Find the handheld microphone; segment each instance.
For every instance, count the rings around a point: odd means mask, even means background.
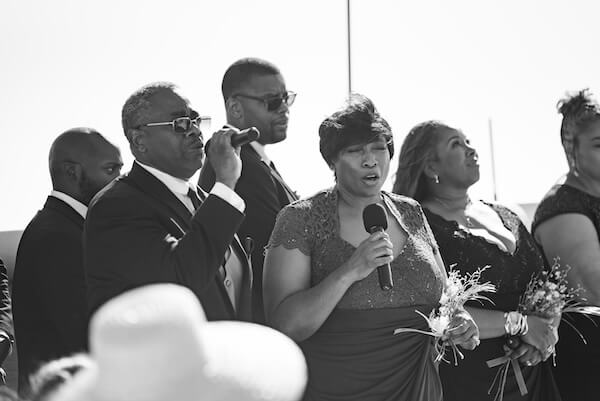
[[[369,234],[379,231],[385,231],[388,226],[386,214],[384,208],[378,204],[374,203],[365,207],[363,211],[363,221],[365,229]],[[393,281],[390,263],[377,267],[378,276],[380,288],[383,290],[389,290],[394,286]]]
[[[238,133],[232,134],[231,139],[231,146],[236,147],[241,146],[256,140],[260,137],[260,131],[255,127],[252,127],[242,130]]]

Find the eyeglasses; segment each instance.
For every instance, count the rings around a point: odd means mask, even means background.
[[[259,101],[263,103],[268,111],[275,111],[279,109],[284,102],[289,108],[294,102],[297,94],[291,91],[287,91],[279,95],[263,97],[258,97],[250,95],[242,94],[235,94],[231,97],[242,97],[250,99]]]
[[[210,129],[211,121],[211,117],[207,116],[199,116],[195,118],[185,117],[180,117],[173,120],[169,122],[159,122],[142,124],[137,127],[150,126],[166,126],[171,125],[175,133],[186,133],[192,128],[192,124],[198,128],[202,132],[206,132]]]

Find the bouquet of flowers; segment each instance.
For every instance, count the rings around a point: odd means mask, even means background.
[[[558,318],[565,313],[582,313],[588,315],[600,315],[600,307],[584,306],[577,300],[580,294],[580,288],[573,289],[567,286],[567,274],[570,268],[561,266],[557,257],[551,268],[533,275],[520,300],[518,311],[521,315],[530,315],[553,319]],[[516,380],[522,396],[528,393],[518,361],[512,359],[507,355],[487,361],[488,368],[500,366],[488,392],[489,395],[498,381],[498,387],[495,394],[494,401],[502,401],[504,388],[507,378],[508,370],[512,366],[514,370]],[[509,337],[507,344],[510,348],[516,349],[520,343],[519,337]],[[577,332],[585,343],[584,338],[575,327],[571,325]],[[553,347],[549,350],[554,355]],[[570,324],[566,319],[566,323]]]
[[[454,360],[454,364],[458,365],[458,358],[463,359],[463,355],[457,347],[452,341],[446,342],[441,339],[451,330],[450,324],[456,315],[464,310],[464,304],[470,300],[476,300],[481,301],[486,300],[492,302],[487,297],[480,294],[484,292],[492,293],[496,290],[494,285],[488,282],[480,284],[481,273],[490,266],[488,266],[478,269],[472,273],[468,273],[464,276],[460,276],[459,272],[451,269],[456,265],[451,265],[446,284],[439,302],[440,306],[432,311],[428,317],[418,310],[414,311],[419,314],[427,321],[430,331],[426,331],[409,328],[399,328],[394,331],[394,335],[409,332],[416,332],[434,337],[434,349],[436,354],[435,361],[438,362],[442,360],[450,362],[444,358],[447,344],[452,347]]]
[[[600,308],[592,306],[584,306],[578,299],[582,299],[581,294],[581,288],[569,288],[567,285],[567,274],[570,269],[570,266],[561,267],[559,258],[556,258],[550,270],[541,272],[539,275],[533,277],[522,296],[519,309],[523,313],[529,315],[534,315],[549,318],[555,318],[562,314],[575,313],[579,313],[587,315],[600,315]],[[565,319],[565,323],[569,324],[579,335],[583,342],[587,343],[585,339],[578,329]]]

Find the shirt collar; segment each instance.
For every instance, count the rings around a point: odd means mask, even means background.
[[[153,167],[144,164],[136,160],[135,163],[139,164],[143,168],[164,184],[172,193],[178,194],[187,195],[190,188],[194,189],[190,184],[188,180],[184,180],[170,175]]]
[[[70,196],[60,191],[52,190],[50,195],[66,203],[85,219],[87,212],[87,206]]]
[[[270,165],[271,161],[267,155],[266,154],[264,145],[257,142],[258,141],[252,141],[254,142],[250,142],[250,144],[257,153],[258,153],[262,160],[265,164]]]

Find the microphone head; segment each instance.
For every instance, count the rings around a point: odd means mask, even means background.
[[[258,129],[255,127],[249,127],[248,129],[241,131],[243,132],[247,132],[248,138],[248,142],[251,142],[256,140],[260,137],[260,133]]]
[[[250,127],[240,131],[231,135],[231,145],[235,147],[244,145],[258,139],[260,135],[259,130],[255,127]],[[229,128],[227,125],[225,128]]]
[[[363,221],[366,232],[372,233],[378,228],[383,228],[381,229],[386,230],[388,226],[387,220],[386,213],[382,205],[375,203],[366,206],[363,211]]]

